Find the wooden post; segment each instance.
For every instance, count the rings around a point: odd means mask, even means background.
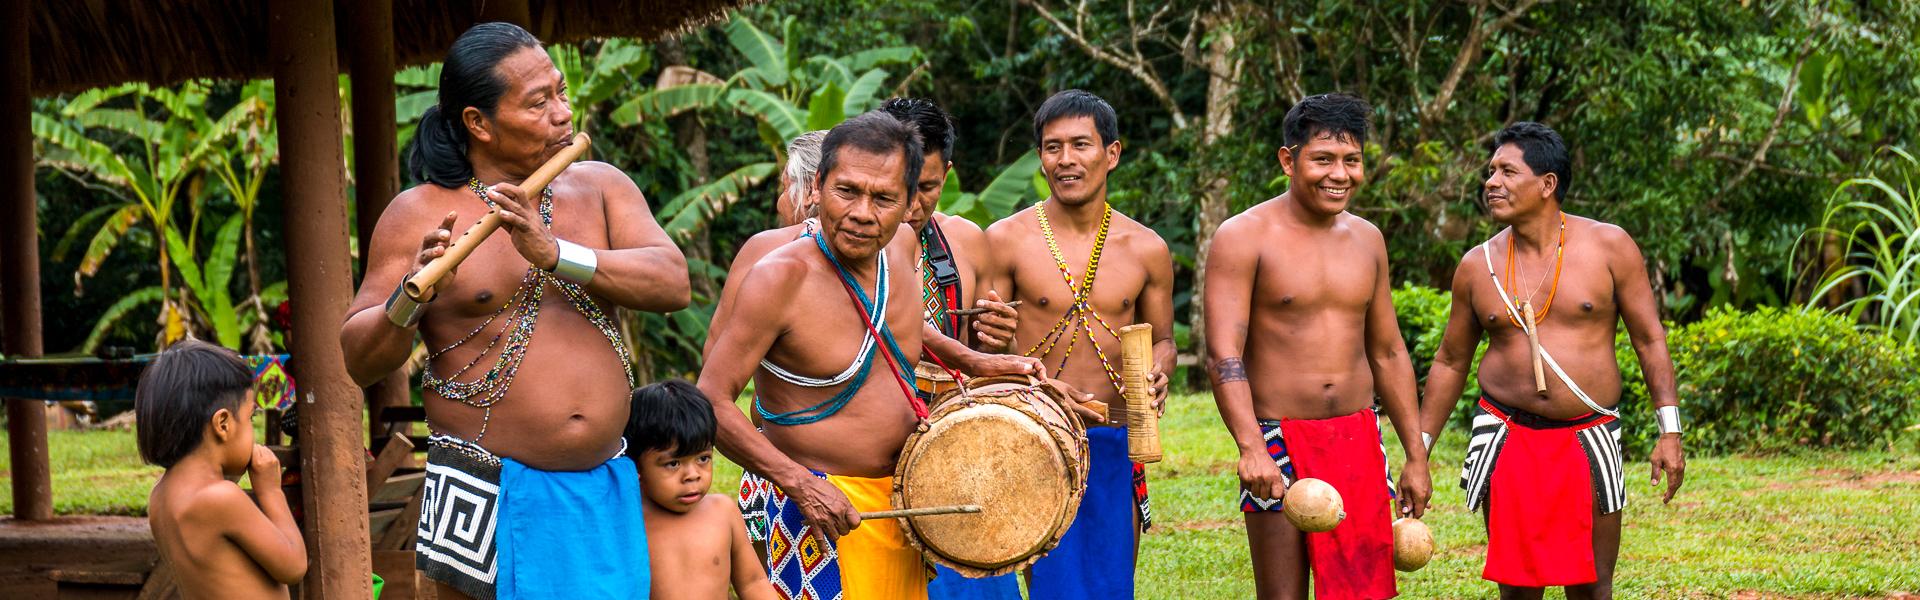
[[[269,50],[276,90],[286,222],[297,224],[286,231],[293,337],[290,349],[294,374],[300,385],[298,404],[306,538],[311,564],[302,590],[308,597],[362,600],[370,597],[371,552],[368,526],[364,449],[361,442],[361,394],[346,371],[338,334],[353,290],[346,218],[341,115],[338,88],[337,41],[333,0],[268,0]]]
[[[6,2],[0,13],[0,81],[10,82],[0,90],[0,181],[5,181],[5,193],[0,194],[0,258],[0,289],[5,289],[3,340],[0,350],[10,357],[36,357],[42,355],[37,222],[37,199],[34,187],[34,160],[30,127],[31,71],[28,38],[29,2]],[[6,399],[15,518],[23,520],[44,520],[53,518],[45,404],[38,400]]]
[[[370,251],[372,233],[388,202],[400,192],[395,112],[393,0],[348,0],[343,14],[350,25],[343,32],[342,42],[348,49],[349,72],[354,101],[351,108],[354,127],[356,221],[361,262],[360,273],[365,274],[365,259]],[[379,416],[385,407],[410,405],[411,401],[407,373],[401,368],[366,390],[369,440],[384,440],[390,432]]]

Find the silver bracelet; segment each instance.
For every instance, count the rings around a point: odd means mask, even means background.
[[[1421,437],[1424,445],[1424,449],[1430,453],[1433,443],[1433,436],[1425,431],[1421,432]]]
[[[428,303],[415,301],[412,297],[405,293],[405,284],[404,279],[401,284],[397,286],[385,305],[385,312],[389,321],[400,328],[411,328],[416,326],[423,317]]]
[[[557,261],[551,272],[555,275],[582,285],[589,283],[595,275],[597,266],[597,257],[594,250],[566,240],[556,238],[558,249]]]
[[[1682,432],[1678,406],[1661,406],[1656,408],[1656,420],[1661,434],[1678,434]]]

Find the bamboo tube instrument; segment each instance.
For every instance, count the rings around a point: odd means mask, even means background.
[[[1123,400],[1126,406],[1129,457],[1133,462],[1147,463],[1160,462],[1162,455],[1157,428],[1158,415],[1153,404],[1154,395],[1150,383],[1153,360],[1153,334],[1151,324],[1134,324],[1119,329],[1122,354],[1121,374],[1125,391]]]
[[[1521,307],[1525,321],[1523,330],[1529,339],[1534,377],[1536,385],[1536,392],[1542,394],[1547,393],[1547,384],[1544,375],[1542,355],[1542,347],[1539,340],[1536,319],[1536,314],[1531,304],[1523,300]]]
[[[436,284],[462,262],[499,227],[502,221],[499,208],[495,207],[446,248],[446,252],[423,267],[412,277],[405,282],[405,290],[409,297],[418,302],[427,302],[434,296]],[[580,158],[590,145],[590,137],[582,132],[575,134],[570,145],[562,149],[520,184],[521,188],[530,194],[537,194],[572,163]]]

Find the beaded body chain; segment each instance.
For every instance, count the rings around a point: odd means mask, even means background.
[[[1042,339],[1024,352],[1023,356],[1047,356],[1061,340],[1067,342],[1057,370],[1064,372],[1072,351],[1082,333],[1092,347],[1110,381],[1117,391],[1124,387],[1120,377],[1094,336],[1093,323],[1097,322],[1111,337],[1118,339],[1117,332],[1091,307],[1092,291],[1101,256],[1110,228],[1112,210],[1109,205],[1103,214],[1083,279],[1077,284],[1055,238],[1043,204],[1035,206],[1036,215],[1042,234],[1070,292],[1072,301],[1064,315]]]
[[[506,303],[459,340],[429,353],[422,377],[423,387],[444,397],[484,411],[480,432],[471,442],[479,443],[487,432],[493,405],[505,398],[530,345],[546,288],[550,285],[559,290],[574,309],[578,311],[606,336],[621,361],[630,389],[634,380],[632,358],[615,325],[580,285],[561,278],[530,264],[513,296]],[[505,323],[471,361],[444,377],[437,375],[433,366],[436,359],[473,340],[503,315],[507,317]],[[486,372],[466,381],[456,381],[479,364],[494,348],[501,348],[494,362]],[[539,210],[544,226],[551,227],[553,191],[550,187],[543,191]],[[498,209],[486,195],[487,187],[471,178],[467,186],[491,208]]]

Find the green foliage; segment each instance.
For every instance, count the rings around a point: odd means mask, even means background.
[[[1837,241],[1840,257],[1829,265],[1809,299],[1808,309],[1817,308],[1832,293],[1854,287],[1860,290],[1831,309],[1857,322],[1866,322],[1895,339],[1910,344],[1920,343],[1920,185],[1916,185],[1915,176],[1920,174],[1920,162],[1903,150],[1889,147],[1885,173],[1850,179],[1838,186],[1829,199],[1820,223],[1801,237],[1820,242],[1819,249]]]
[[[1392,299],[1401,334],[1406,340],[1418,382],[1423,390],[1434,358],[1441,343],[1451,307],[1451,292],[1413,284],[1404,284],[1392,292]],[[1470,422],[1474,406],[1481,394],[1477,369],[1487,348],[1485,339],[1479,342],[1465,377],[1465,384],[1459,397],[1454,400],[1455,406],[1450,425],[1464,427]]]
[[[1866,448],[1885,447],[1917,420],[1913,402],[1920,397],[1920,350],[1887,337],[1855,329],[1849,320],[1833,315],[1763,307],[1747,313],[1724,308],[1711,311],[1704,320],[1672,330],[1667,341],[1673,357],[1686,426],[1685,440],[1689,450],[1709,452],[1781,451],[1812,447]],[[1622,411],[1630,447],[1646,448],[1655,434],[1644,381],[1638,377],[1638,363],[1630,352],[1622,353],[1624,380]]]
[[[1016,212],[1031,191],[1041,194],[1039,198],[1044,198],[1045,185],[1040,179],[1038,151],[1030,151],[1005,168],[979,193],[961,191],[958,169],[949,170],[937,209],[941,213],[965,217],[984,228]]]

